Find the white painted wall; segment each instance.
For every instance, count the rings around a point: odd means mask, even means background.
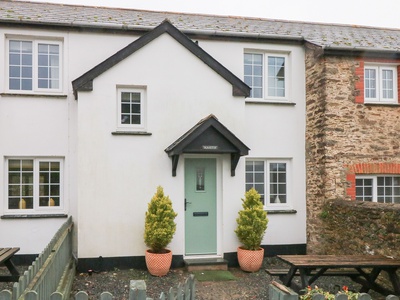
[[[299,47],[286,47],[285,51],[292,51],[293,60],[302,60],[293,64],[293,77],[299,79],[292,88],[293,95],[301,95],[293,100],[297,105],[292,107],[248,104],[241,98],[232,96],[232,86],[167,35],[163,35],[99,77],[94,80],[94,91],[79,93],[79,166],[86,165],[79,172],[79,181],[88,183],[79,189],[79,199],[89,199],[79,202],[79,257],[143,255],[145,248],[143,241],[144,217],[148,202],[155,191],[157,185],[161,184],[173,201],[174,209],[178,212],[176,236],[170,246],[175,254],[184,254],[183,202],[184,192],[183,156],[180,159],[176,177],[171,177],[171,161],[163,150],[202,118],[212,113],[244,142],[251,148],[250,157],[291,158],[294,178],[292,196],[296,198],[292,206],[298,213],[291,215],[272,215],[264,244],[288,244],[305,243],[305,176],[304,153],[305,102],[304,79],[304,53]],[[241,199],[244,194],[244,159],[239,162],[235,177],[230,177],[230,161],[228,155],[218,158],[222,171],[219,175],[222,186],[218,201],[221,209],[219,235],[221,243],[219,249],[221,253],[235,251],[238,243],[235,233],[237,212],[241,207]],[[148,130],[153,136],[112,136],[111,132],[116,130],[116,85],[147,86]],[[236,71],[239,78],[243,76],[243,49],[254,45],[233,42],[227,52],[225,42],[200,42],[200,46],[218,59],[217,54],[223,55],[225,66]],[[285,120],[283,127],[277,130],[272,120]],[[93,215],[91,221],[86,221],[87,215]],[[100,236],[92,233],[101,232]]]
[[[241,138],[251,149],[247,158],[286,159],[291,159],[290,187],[290,205],[292,209],[297,210],[297,214],[269,214],[269,225],[262,243],[267,245],[300,244],[306,244],[306,186],[305,153],[305,55],[303,47],[291,45],[279,45],[267,43],[244,43],[233,42],[229,43],[229,52],[224,42],[220,42],[200,40],[199,45],[220,62],[240,78],[243,78],[243,53],[247,50],[253,50],[268,53],[277,53],[288,54],[289,74],[289,89],[290,94],[289,101],[295,105],[263,104],[248,103],[252,100],[247,98],[245,109],[245,135]],[[241,161],[242,165],[238,164],[237,175],[242,180],[237,184],[244,186],[244,162]],[[231,225],[227,232],[232,231],[236,223],[232,226],[231,220],[225,223]]]
[[[65,195],[68,206],[65,212],[73,216],[77,230],[78,254],[81,258],[89,257],[142,256],[146,248],[143,241],[144,217],[147,204],[160,184],[173,201],[174,209],[178,212],[176,234],[170,246],[175,254],[184,254],[184,213],[183,209],[184,191],[184,156],[180,158],[176,177],[171,176],[171,160],[163,150],[202,119],[212,113],[251,149],[248,157],[277,158],[292,158],[292,205],[298,214],[286,215],[270,215],[269,227],[263,243],[271,245],[305,243],[305,165],[304,142],[305,120],[304,53],[301,47],[217,41],[199,40],[200,46],[240,78],[243,78],[243,49],[261,49],[290,52],[292,72],[291,93],[295,106],[284,106],[249,104],[241,97],[233,97],[231,85],[169,36],[163,35],[94,80],[94,90],[90,92],[79,92],[79,101],[74,100],[71,87],[72,81],[137,38],[129,35],[47,31],[0,30],[0,47],[4,47],[5,33],[61,37],[64,41],[64,99],[0,96],[0,215],[4,214],[5,196],[4,157],[20,155],[55,155],[65,157]],[[239,160],[235,177],[230,176],[230,155],[219,155],[218,159],[220,188],[218,196],[219,214],[219,253],[233,252],[239,244],[234,233],[237,215],[244,192],[244,159]],[[21,246],[21,253],[39,253],[65,219],[44,219],[0,220],[0,246]],[[117,86],[147,86],[147,130],[152,136],[116,136],[111,134],[117,128]],[[0,69],[5,74],[4,59],[0,59]],[[0,91],[5,92],[5,78],[0,84]]]
[[[5,160],[10,157],[31,158],[45,157],[50,158],[55,157],[64,159],[63,187],[64,208],[53,212],[57,214],[76,215],[76,188],[75,184],[76,170],[73,155],[76,126],[72,112],[76,104],[67,97],[70,91],[70,83],[67,83],[67,75],[63,77],[63,92],[56,94],[61,97],[40,97],[29,95],[19,95],[7,91],[7,70],[5,69],[6,51],[2,51],[4,59],[0,59],[0,72],[5,76],[1,76],[0,87],[1,94],[0,101],[0,216],[7,215],[7,190],[6,181],[7,171],[5,165]],[[1,218],[0,223],[0,247],[20,247],[18,254],[39,254],[49,242],[66,218],[35,218],[7,219]],[[6,29],[2,28],[0,32],[0,47],[6,50],[6,37],[34,37],[42,39],[52,39],[63,40],[64,45],[63,49],[65,58],[62,63],[63,73],[68,74],[69,67],[68,36],[65,32],[21,30]]]
[[[162,185],[173,201],[174,208],[178,214],[177,221],[178,225],[176,235],[171,247],[176,254],[183,254],[183,215],[184,186],[183,173],[183,158],[179,163],[176,177],[172,177],[171,160],[163,150],[171,144],[200,120],[212,113],[224,124],[240,137],[244,135],[244,99],[232,97],[232,86],[168,35],[163,35],[94,80],[94,92],[79,93],[79,165],[83,166],[79,172],[79,182],[86,182],[85,187],[80,186],[78,199],[89,199],[79,202],[79,223],[83,224],[83,218],[92,215],[103,222],[87,222],[79,228],[79,241],[90,241],[90,243],[79,243],[79,255],[83,257],[143,255],[145,248],[143,241],[144,217],[147,206],[158,185]],[[116,130],[117,118],[116,85],[128,85],[147,86],[148,131],[152,136],[114,136],[110,133]],[[93,231],[105,233],[100,236],[93,235]],[[97,252],[100,246],[103,253]]]

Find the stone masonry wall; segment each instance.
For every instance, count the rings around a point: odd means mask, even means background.
[[[319,217],[322,207],[324,197],[325,163],[324,129],[325,127],[325,101],[326,97],[325,92],[325,67],[318,48],[312,48],[310,45],[310,49],[306,50],[306,87],[307,95],[306,102],[307,106],[306,117],[306,178],[307,192],[306,196],[307,202],[307,244],[312,245],[318,245],[318,230],[321,226]],[[309,246],[307,252],[312,252]]]
[[[324,239],[323,252],[327,254],[380,254],[389,256],[400,257],[400,205],[396,204],[384,204],[358,201],[336,200],[331,200],[326,203],[320,216],[326,230],[322,235],[322,241]]]
[[[341,240],[340,233],[344,230],[353,230],[353,234],[360,231],[352,224],[334,227],[322,217],[326,214],[326,204],[339,199],[354,203],[354,194],[348,193],[354,190],[354,182],[356,166],[362,165],[366,169],[374,169],[376,165],[393,166],[400,164],[400,106],[395,105],[368,105],[355,100],[362,93],[359,89],[361,77],[356,73],[365,58],[323,56],[320,49],[308,45],[306,52],[306,66],[307,116],[306,143],[307,187],[307,229],[308,241],[307,252],[323,254],[329,250],[333,242]],[[380,218],[371,218],[371,235],[375,226],[379,226]],[[387,214],[383,208],[388,204],[379,204],[374,204],[382,214]],[[360,238],[356,249],[365,249],[366,243]],[[391,249],[389,243],[381,240],[380,244],[385,244],[386,250],[381,252],[387,252]],[[352,214],[352,210],[359,206],[348,206],[346,214]],[[393,205],[394,210],[400,211],[400,205]]]

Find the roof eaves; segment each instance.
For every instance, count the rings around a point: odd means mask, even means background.
[[[362,47],[340,46],[336,46],[326,45],[322,47],[325,55],[350,55],[357,56],[361,54],[365,55],[376,56],[388,56],[392,57],[393,55],[398,56],[400,56],[400,50],[392,49],[376,48]]]
[[[79,21],[69,22],[55,22],[32,20],[8,20],[0,19],[0,24],[10,25],[29,26],[59,27],[65,28],[94,29],[107,29],[112,30],[135,31],[150,31],[157,26],[132,25],[128,24],[103,23],[88,23]]]
[[[285,35],[269,34],[265,34],[246,32],[237,32],[223,31],[209,30],[187,29],[183,29],[182,32],[188,35],[200,35],[209,36],[232,37],[240,37],[254,39],[258,40],[258,39],[281,40],[290,40],[300,42],[304,42],[304,37],[302,36]]]
[[[0,19],[0,24],[7,24],[23,26],[23,25],[30,26],[41,26],[70,28],[89,29],[117,30],[126,31],[139,31],[147,32],[153,30],[156,26],[133,25],[129,24],[101,23],[89,23],[80,21],[68,22],[54,22],[46,21],[46,22],[35,20],[14,20],[16,19],[8,20]],[[258,40],[286,40],[300,42],[304,42],[304,36],[287,35],[254,33],[250,32],[238,32],[219,30],[189,29],[176,27],[183,33],[189,35],[195,35],[215,37],[231,37],[246,38]]]

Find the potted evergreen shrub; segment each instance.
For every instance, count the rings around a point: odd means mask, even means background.
[[[157,190],[148,205],[148,209],[145,215],[145,226],[144,239],[145,243],[150,249],[146,250],[145,260],[149,273],[155,276],[163,276],[167,274],[170,268],[172,260],[172,252],[166,248],[171,241],[176,230],[176,224],[174,220],[177,215],[173,210],[172,203],[169,197],[164,195],[163,187],[159,186],[158,185]]]
[[[239,215],[237,219],[237,227],[235,232],[239,240],[243,245],[243,246],[238,247],[238,259],[241,270],[249,272],[257,272],[261,267],[264,255],[264,249],[260,247],[262,239],[266,231],[268,222],[267,213],[263,208],[263,204],[260,199],[260,194],[253,188],[245,193],[245,199],[242,199],[242,210],[239,211]]]

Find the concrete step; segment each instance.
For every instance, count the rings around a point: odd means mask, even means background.
[[[187,269],[189,272],[193,271],[214,270],[228,270],[228,261],[222,258],[198,258],[194,259],[184,259],[185,265]]]

